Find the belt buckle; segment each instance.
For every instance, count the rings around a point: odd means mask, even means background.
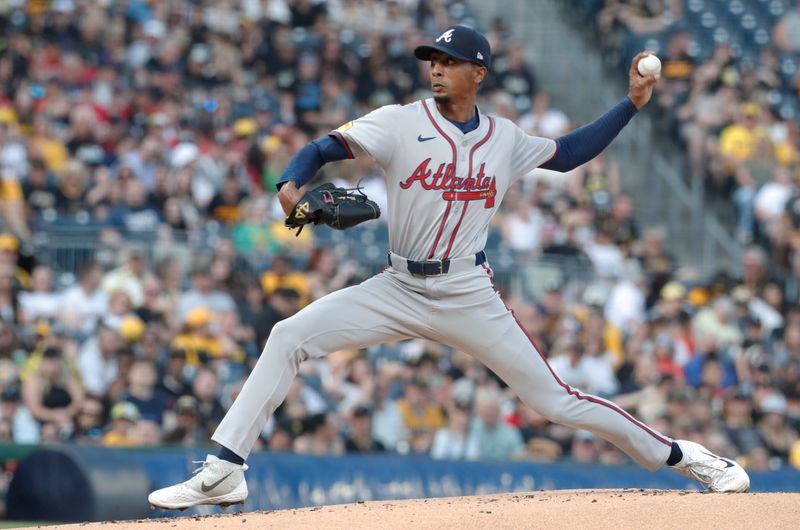
[[[424,262],[423,271],[425,272],[425,276],[440,276],[444,274],[444,260],[427,260]],[[435,265],[437,270],[434,273],[428,274],[426,268],[427,270],[428,265]]]

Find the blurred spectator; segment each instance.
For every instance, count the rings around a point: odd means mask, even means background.
[[[430,402],[428,384],[423,378],[415,377],[404,383],[404,397],[397,401],[397,407],[403,419],[404,424],[410,435],[409,439],[410,451],[417,453],[424,453],[430,450],[435,432],[444,426],[444,415],[440,405]]]
[[[778,48],[786,52],[795,53],[800,52],[800,6],[796,6],[795,10],[788,10],[778,21],[773,30],[773,39]]]
[[[231,296],[214,288],[211,273],[211,263],[206,260],[196,262],[191,274],[191,289],[182,294],[178,307],[178,316],[181,321],[185,321],[192,310],[204,308],[212,315],[235,310],[235,303]]]
[[[228,225],[233,226],[243,217],[241,210],[241,204],[243,200],[247,195],[242,188],[238,178],[234,173],[228,173],[223,182],[221,191],[214,196],[208,206],[208,208],[211,218]]]
[[[168,357],[159,380],[156,387],[167,395],[172,403],[181,396],[185,395],[190,393],[190,386],[185,374],[186,370],[186,360],[187,354],[185,350],[174,348],[169,351]]]
[[[339,262],[331,248],[323,247],[317,247],[311,252],[306,266],[307,270],[306,279],[311,299],[316,300],[329,293],[340,289],[349,285],[358,270],[358,264],[353,261]]]
[[[22,402],[19,386],[15,384],[6,384],[0,394],[0,421],[6,422],[10,431],[8,436],[5,440],[20,444],[35,444],[39,442],[39,427],[36,420],[27,407]]]
[[[102,439],[105,422],[105,408],[101,400],[96,397],[89,394],[84,399],[76,416],[74,429],[72,435],[72,439],[81,444],[99,444]]]
[[[525,457],[539,461],[553,461],[559,458],[563,452],[559,443],[552,438],[549,428],[551,424],[546,418],[517,399],[516,408],[516,414],[512,417],[513,423],[519,430],[525,445]]]
[[[462,460],[466,458],[467,450],[467,444],[470,420],[470,408],[464,405],[457,403],[448,409],[447,420],[447,425],[435,432],[430,454],[431,458],[437,459]]]
[[[140,414],[138,409],[134,404],[122,401],[114,405],[111,409],[110,414],[111,424],[109,428],[102,437],[102,444],[106,446],[117,447],[130,447],[138,445],[135,435],[135,427],[140,418]]]
[[[30,171],[28,177],[22,185],[22,191],[25,201],[25,205],[28,211],[28,220],[35,219],[44,216],[46,212],[54,211],[56,204],[56,189],[55,179],[42,162],[38,160],[33,160],[31,164]]]
[[[332,423],[330,416],[325,413],[319,413],[306,418],[303,423],[303,433],[294,440],[293,447],[293,451],[302,454],[321,455],[339,455],[345,453],[345,448],[344,443],[336,428]]]
[[[20,318],[22,322],[30,323],[40,319],[51,321],[56,317],[59,311],[61,302],[60,296],[54,290],[54,281],[52,268],[44,265],[39,265],[32,270],[31,277],[31,292],[21,292],[18,297],[20,308]]]
[[[271,254],[280,250],[280,243],[274,238],[268,219],[267,198],[262,196],[243,199],[239,205],[239,213],[232,232],[232,236],[237,250],[244,253],[257,252],[267,252]]]
[[[25,204],[23,200],[23,193],[18,180],[17,175],[13,168],[3,166],[0,170],[0,216],[5,225],[19,238],[26,239],[30,237],[31,233],[25,219]],[[0,146],[4,143],[3,138],[6,127],[0,123]]]
[[[397,401],[393,400],[389,397],[390,385],[386,378],[394,377],[389,372],[391,364],[387,363],[383,369],[378,375],[378,381],[376,386],[372,419],[374,438],[381,443],[387,450],[407,453],[409,448],[408,444],[409,434],[407,430],[402,412]]]
[[[569,175],[569,188],[574,197],[582,205],[589,207],[605,216],[611,213],[614,201],[621,191],[621,183],[620,169],[617,163],[601,154],[585,164],[572,171]],[[614,224],[605,219],[609,224],[609,229],[613,229]]]
[[[152,362],[147,360],[135,360],[132,365],[128,374],[128,387],[117,399],[121,401],[132,403],[139,409],[141,418],[150,421],[154,421],[157,425],[161,425],[163,416],[168,408],[167,396],[156,387],[157,379],[156,369]]]
[[[57,213],[65,218],[72,217],[77,219],[79,215],[88,220],[89,214],[89,210],[86,196],[88,188],[87,169],[79,160],[72,158],[65,165],[63,170],[58,175],[58,187],[55,193],[55,208]]]
[[[225,414],[225,410],[218,398],[219,392],[219,380],[217,375],[214,371],[207,368],[201,368],[197,373],[194,379],[192,387],[192,391],[197,400],[198,411],[202,420],[201,423],[207,431],[208,437],[212,434]]]
[[[175,318],[173,305],[167,297],[163,296],[161,282],[157,277],[148,275],[144,279],[142,284],[143,298],[142,304],[136,308],[135,313],[145,324],[161,324],[170,327]]]
[[[21,373],[21,392],[24,404],[34,418],[41,422],[52,422],[60,432],[68,434],[72,426],[73,419],[80,407],[84,396],[84,392],[75,370],[63,356],[61,351],[55,348],[48,348],[41,352],[36,352],[31,355]]]
[[[570,385],[581,389],[592,394],[598,394],[604,396],[610,396],[616,393],[618,384],[609,360],[602,356],[593,356],[584,354],[584,347],[569,337],[565,337],[554,343],[552,355],[549,360],[550,365],[563,381]]]
[[[203,426],[199,412],[196,398],[191,395],[184,395],[177,399],[174,409],[175,413],[175,424],[173,428],[164,434],[163,441],[167,443],[177,444],[185,446],[194,446],[205,442],[206,438],[206,431]]]
[[[798,433],[786,424],[785,418],[786,408],[786,399],[781,393],[773,393],[764,397],[760,404],[761,419],[758,423],[758,431],[764,445],[771,457],[779,458],[783,462],[787,461],[791,450],[794,444],[798,439]]]
[[[660,275],[669,274],[674,266],[674,259],[667,250],[667,235],[666,230],[662,227],[649,227],[644,231],[643,240],[636,256],[639,260],[646,274],[655,275]]]
[[[749,396],[739,391],[737,391],[730,399],[726,401],[724,414],[725,432],[738,449],[741,454],[749,454],[755,449],[761,446],[761,442],[753,421],[753,412],[751,404],[749,400]]]
[[[275,324],[286,318],[296,313],[301,307],[300,297],[296,290],[289,288],[278,288],[269,296],[267,305],[257,318],[256,323],[256,327],[257,343],[261,346],[265,344],[268,337]]]
[[[136,180],[130,180],[124,184],[123,202],[114,206],[109,210],[106,222],[108,227],[116,230],[126,237],[137,237],[137,235],[155,232],[161,220],[161,213],[148,203],[146,191],[143,184]]]
[[[79,282],[61,292],[59,304],[61,309],[59,319],[69,330],[84,337],[93,332],[102,316],[106,314],[108,307],[108,295],[100,288],[102,277],[102,268],[95,262],[90,261],[82,265],[78,272]]]
[[[78,356],[78,365],[83,385],[88,392],[98,395],[104,395],[111,385],[118,377],[117,354],[121,346],[120,336],[116,331],[104,325],[97,327],[96,335],[86,340],[81,347]]]
[[[733,344],[739,344],[742,340],[742,335],[740,330],[732,320],[734,307],[732,301],[727,297],[721,297],[714,301],[712,305],[699,311],[693,320],[694,332],[714,339],[715,343],[720,346],[727,346]]]
[[[597,462],[599,458],[599,454],[600,442],[594,434],[590,432],[582,430],[578,430],[573,437],[570,451],[570,455],[573,460],[580,463],[584,463],[588,464]]]
[[[162,441],[162,435],[160,425],[154,421],[142,418],[140,418],[136,423],[133,430],[133,437],[136,441],[136,445],[140,447],[158,447]]]
[[[187,363],[192,367],[222,359],[229,359],[236,362],[244,362],[244,352],[238,344],[220,328],[220,319],[212,320],[212,314],[204,307],[197,307],[188,313],[182,332],[174,338],[171,345],[173,349],[179,349],[185,351],[187,355]]]
[[[600,276],[606,278],[616,277],[621,275],[624,267],[624,257],[620,249],[614,244],[613,235],[613,228],[609,222],[602,222],[596,228],[592,241],[583,248],[591,261],[595,271]]]
[[[502,219],[502,228],[503,240],[508,247],[515,252],[517,259],[526,259],[530,258],[540,251],[540,233],[544,221],[538,209],[532,206],[528,200],[522,199],[517,202],[513,211]]]
[[[13,324],[18,323],[20,319],[19,308],[19,299],[18,294],[20,290],[15,282],[14,269],[13,265],[4,263],[0,263],[0,319]]]
[[[646,294],[644,282],[645,278],[639,266],[634,262],[629,262],[618,273],[618,278],[609,292],[604,311],[604,315],[608,322],[621,332],[629,332],[643,322],[645,318]]]
[[[30,278],[29,271],[20,266],[20,241],[13,235],[7,232],[0,233],[0,266],[6,267],[12,271],[13,282],[15,288],[22,288],[26,289],[30,288]]]
[[[309,290],[308,279],[305,274],[292,270],[292,266],[291,259],[285,255],[278,255],[273,257],[270,269],[264,272],[261,276],[261,284],[265,294],[268,297],[276,290],[280,288],[292,289],[299,295],[301,307],[305,306],[309,300]]]
[[[523,48],[516,43],[512,43],[506,48],[507,53],[501,55],[493,61],[492,68],[494,72],[492,89],[499,90],[513,97],[513,103],[518,111],[526,110],[530,104],[531,96],[537,92],[537,83],[532,71],[524,61]],[[547,132],[553,132],[552,128]],[[545,134],[541,133],[545,136],[552,137]]]
[[[373,438],[372,431],[372,412],[367,406],[359,406],[353,409],[349,417],[348,426],[348,433],[344,441],[345,451],[349,453],[361,453],[384,452],[385,448],[382,443]]]
[[[529,134],[541,136],[553,139],[568,133],[570,124],[569,119],[565,113],[559,109],[554,108],[550,106],[550,96],[544,92],[535,92],[528,112],[521,115],[517,123],[525,131]]]
[[[104,275],[101,285],[102,290],[110,297],[116,292],[121,292],[127,295],[134,307],[138,307],[143,301],[143,294],[142,281],[148,265],[146,253],[142,247],[130,246],[124,249],[120,266],[110,271]]]
[[[467,442],[466,457],[471,460],[504,460],[520,458],[523,454],[524,448],[522,437],[516,428],[506,424],[502,420],[500,407],[501,403],[500,397],[494,390],[482,389],[475,394],[475,417],[472,421]]]

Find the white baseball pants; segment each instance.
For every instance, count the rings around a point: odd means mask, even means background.
[[[494,289],[486,266],[475,266],[473,257],[452,260],[449,274],[426,278],[408,275],[401,260],[393,260],[394,266],[358,285],[337,291],[322,298],[275,326],[259,359],[240,393],[211,439],[246,459],[267,420],[284,399],[301,361],[337,350],[363,347],[404,338],[426,338],[466,352],[478,359],[504,380],[523,402],[553,422],[590,431],[614,444],[642,466],[654,471],[665,464],[671,450],[671,440],[637,420],[610,401],[583,393],[566,385],[551,369],[545,358]]]

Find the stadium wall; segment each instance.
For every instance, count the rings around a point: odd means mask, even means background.
[[[250,495],[243,509],[247,511],[284,509],[365,501],[455,496],[558,489],[639,488],[697,490],[697,484],[667,470],[652,473],[635,466],[611,467],[570,463],[436,461],[425,457],[382,455],[319,457],[290,454],[261,453],[248,458],[248,484]],[[191,462],[205,460],[203,452],[172,449],[128,450],[87,447],[56,446],[34,450],[21,460],[7,492],[8,518],[36,520],[81,521],[159,517],[180,512],[150,511],[146,499],[148,491],[185,480],[197,466]],[[800,491],[800,471],[781,470],[770,472],[751,472],[753,491]],[[218,508],[203,507],[186,513],[206,514],[219,512]]]

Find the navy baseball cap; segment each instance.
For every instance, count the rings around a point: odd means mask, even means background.
[[[414,51],[415,58],[425,61],[429,61],[434,51],[442,52],[463,61],[473,62],[489,69],[491,61],[491,50],[488,40],[480,33],[471,28],[461,25],[454,25],[445,30],[432,44],[418,46]]]

